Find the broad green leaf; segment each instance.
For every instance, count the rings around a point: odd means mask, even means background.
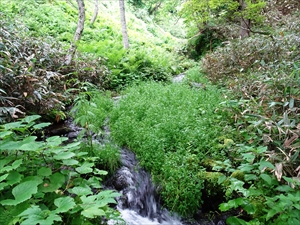
[[[20,173],[14,170],[12,171],[10,171],[8,175],[6,183],[10,185],[13,185],[17,183],[21,182],[22,176]]]
[[[44,181],[43,185],[39,186],[39,191],[47,193],[48,192],[52,192],[56,191],[62,187],[66,181],[66,180],[65,176],[58,172],[51,175],[50,176],[49,181],[50,182]]]
[[[62,152],[58,154],[53,157],[54,159],[58,160],[62,160],[69,159],[75,156],[75,153],[71,152]]]
[[[6,183],[5,183],[0,183],[0,191],[4,189],[6,187],[10,185]]]
[[[266,221],[267,221],[274,217],[274,215],[278,214],[276,213],[281,213],[277,211],[279,210],[276,208],[272,208],[270,209],[269,209],[266,217]]]
[[[4,137],[8,136],[14,132],[11,131],[4,131],[0,132],[0,138],[4,138]]]
[[[84,195],[80,197],[81,200],[83,204],[87,205],[94,204],[97,198],[95,195],[87,196]]]
[[[244,186],[244,182],[234,178],[235,179],[231,179],[232,186],[234,187],[234,190],[243,190],[244,189],[243,184]]]
[[[275,189],[282,192],[290,192],[295,190],[288,185],[281,185],[275,188]]]
[[[256,211],[256,209],[254,205],[250,203],[249,204],[245,204],[243,207],[244,210],[250,215],[255,213]]]
[[[84,162],[82,166],[75,168],[75,169],[78,173],[83,174],[91,173],[93,170],[94,169],[90,168],[94,166],[94,163],[92,163]]]
[[[94,188],[101,188],[100,180],[102,179],[96,177],[92,177],[88,179],[88,185]]]
[[[275,166],[271,163],[267,161],[262,161],[260,162],[259,163],[259,170],[261,171],[266,168],[275,169]]]
[[[4,139],[6,140],[0,141],[0,150],[18,150],[21,145],[22,145],[20,141],[15,141],[8,139]]]
[[[227,177],[224,175],[223,175],[219,177],[218,180],[218,184],[222,184],[226,179]]]
[[[0,203],[3,205],[16,205],[30,199],[33,194],[37,193],[37,186],[40,184],[35,181],[27,181],[20,184],[13,188],[12,193],[15,198],[14,200],[12,199],[2,200]]]
[[[254,174],[245,174],[244,179],[245,177],[245,181],[256,180],[257,180],[258,176]]]
[[[1,160],[0,161],[0,170],[1,174],[3,172],[5,172],[5,170],[3,170],[4,166],[8,164],[12,161],[13,161],[15,157],[7,157]]]
[[[88,206],[83,208],[82,212],[80,213],[85,217],[90,218],[94,218],[98,216],[105,216],[105,212],[101,209],[98,208],[97,205],[90,205]]]
[[[78,157],[85,156],[83,155],[88,155],[88,152],[80,152],[76,154]]]
[[[265,152],[266,152],[268,147],[264,146],[259,146],[256,150],[255,148],[255,152],[259,153],[260,154],[264,153]]]
[[[44,210],[42,211],[39,207],[34,205],[30,208],[26,210],[19,215],[19,217],[26,218],[24,221],[22,221],[21,225],[34,225],[38,224],[43,225],[50,225],[54,224],[54,221],[62,221],[61,217],[55,214],[56,213],[52,211]]]
[[[68,166],[77,165],[79,162],[77,160],[73,159],[67,159],[62,161],[63,164]]]
[[[242,164],[242,165],[238,167],[242,172],[251,173],[251,172],[254,168],[254,166],[250,164]]]
[[[43,211],[38,207],[40,206],[34,205],[24,211],[20,214],[17,216],[23,217],[21,216],[32,215],[36,215],[41,213]]]
[[[98,168],[96,168],[95,167],[94,174],[101,175],[106,175],[109,173],[107,171],[96,169]]]
[[[25,138],[20,144],[22,145],[19,148],[19,150],[28,151],[36,151],[40,149],[44,144],[43,142],[37,142],[34,140],[38,137],[32,136]]]
[[[259,196],[263,195],[263,190],[259,188],[257,188],[253,186],[251,186],[248,190],[247,195],[245,195],[245,197],[252,196],[250,197]]]
[[[40,123],[33,126],[34,129],[41,129],[50,125],[52,124],[48,122],[46,123]]]
[[[23,122],[10,122],[12,123],[7,123],[3,125],[1,126],[3,126],[5,130],[10,130],[21,127],[25,127],[26,126],[21,123]]]
[[[243,220],[236,217],[230,217],[226,220],[226,224],[231,225],[248,225],[246,224],[248,223]]]
[[[7,166],[2,169],[2,171],[7,171],[8,172],[16,169],[22,164],[23,160],[21,159],[16,160],[15,162],[13,162],[11,166]]]
[[[97,194],[98,199],[99,197],[104,198],[102,197],[109,198],[113,198],[121,196],[121,194],[117,192],[110,190],[104,190],[106,191],[102,191]]]
[[[68,144],[64,146],[63,145],[63,149],[72,149],[70,148],[74,149],[72,148],[77,149],[79,148],[81,143],[79,142],[75,142]]]
[[[47,145],[47,146],[51,147],[55,147],[61,145],[63,141],[65,141],[69,139],[65,137],[53,136],[51,137],[50,137],[46,139]]]
[[[5,174],[1,176],[0,177],[0,182],[1,182],[6,179],[9,174]]]
[[[67,212],[70,210],[76,205],[73,198],[69,196],[65,196],[67,197],[63,197],[55,199],[54,204],[54,205],[58,207],[57,208],[55,211],[56,213],[60,213]]]
[[[75,187],[70,190],[70,192],[79,196],[88,195],[90,195],[94,193],[92,192],[90,187],[88,186],[82,187],[84,186],[77,186],[79,187]]]
[[[32,116],[27,116],[20,121],[24,122],[29,123],[42,117],[39,115],[30,115]]]
[[[266,174],[262,173],[264,174],[260,174],[260,177],[269,185],[273,184],[272,183],[272,179],[270,175]]]
[[[232,208],[231,207],[228,203],[221,203],[219,207],[220,211],[225,212],[223,211],[227,211]]]
[[[52,174],[52,170],[48,167],[41,167],[37,172],[37,174],[41,176],[46,176],[44,177],[49,176]]]

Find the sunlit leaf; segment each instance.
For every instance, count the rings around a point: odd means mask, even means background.
[[[90,173],[94,170],[92,168],[90,168],[94,166],[94,163],[92,163],[84,162],[82,166],[75,168],[75,170],[81,174],[85,174]]]
[[[96,204],[95,206],[84,207],[84,208],[81,213],[81,215],[82,215],[88,218],[95,218],[97,216],[105,216],[105,212],[101,209],[98,208]]]
[[[16,199],[10,199],[2,200],[0,203],[3,205],[16,205],[25,201],[31,198],[33,194],[36,194],[37,192],[37,186],[40,184],[35,181],[27,181],[18,185],[12,189],[12,193],[15,198]]]
[[[85,195],[89,195],[93,193],[91,190],[91,188],[87,186],[83,187],[85,186],[77,186],[79,187],[75,187],[70,190],[70,192],[79,196]]]
[[[34,129],[41,129],[50,125],[52,124],[48,122],[46,123],[40,123],[33,126]]]
[[[73,165],[77,165],[79,162],[77,160],[73,159],[65,159],[67,160],[63,160],[62,163],[65,165],[72,166]]]
[[[22,119],[22,123],[23,122],[29,123],[40,118],[42,117],[39,115],[32,115],[30,116],[26,116],[26,117]]]
[[[11,131],[4,131],[0,132],[0,138],[4,138],[4,137],[8,136],[14,132]]]
[[[67,212],[70,210],[76,205],[73,198],[69,196],[64,197],[58,198],[54,200],[54,206],[55,204],[58,208],[54,211],[58,213]]]
[[[39,206],[34,205],[32,206],[23,212],[19,215],[17,216],[22,217],[26,219],[22,221],[20,225],[31,225],[35,224],[46,225],[51,225],[55,222],[53,221],[62,221],[61,217],[56,214],[52,211],[44,210],[42,211],[39,207]]]
[[[53,158],[57,160],[62,160],[69,159],[75,156],[75,153],[71,152],[62,152],[60,153],[56,155],[55,154]]]
[[[271,163],[267,161],[262,161],[260,162],[259,163],[259,170],[261,171],[266,168],[275,169],[274,165]]]

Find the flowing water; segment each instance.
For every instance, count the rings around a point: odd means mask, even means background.
[[[122,217],[128,225],[183,225],[180,218],[175,215],[171,215],[170,212],[163,208],[162,207],[159,202],[159,197],[155,187],[152,182],[149,174],[144,169],[140,168],[134,154],[130,151],[122,148],[121,155],[122,167],[118,170],[112,178],[109,183],[123,195],[117,199],[118,204],[117,208],[120,212]]]
[[[127,225],[225,225],[224,218],[214,222],[203,218],[196,221],[182,218],[175,214],[172,214],[161,205],[160,201],[160,197],[158,193],[157,188],[152,182],[151,177],[144,169],[140,167],[134,153],[127,149],[120,149],[122,166],[115,173],[106,183],[106,188],[116,190],[121,193],[121,196],[117,198],[117,208],[126,224]],[[102,135],[95,137],[94,141],[103,144],[112,143],[109,127],[105,124]],[[65,125],[68,127],[68,133],[64,135],[72,139],[76,136],[81,129],[76,126],[71,121],[67,120]],[[110,225],[115,225],[119,222],[111,220],[107,222]],[[108,119],[105,123],[108,124]]]

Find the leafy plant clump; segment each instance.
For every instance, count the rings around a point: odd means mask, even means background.
[[[242,156],[237,167],[233,165],[235,162],[228,160],[222,162],[218,162],[214,169],[218,171],[223,170],[224,175],[219,178],[219,183],[225,183],[226,191],[226,195],[229,201],[221,204],[220,211],[226,211],[239,208],[240,212],[238,216],[228,218],[226,222],[230,224],[281,224],[285,223],[290,224],[298,224],[300,221],[299,210],[300,206],[298,200],[300,196],[299,186],[300,182],[299,178],[293,177],[285,176],[283,171],[279,168],[281,164],[270,162],[270,153],[265,146],[256,147],[243,146],[239,149]]]
[[[78,54],[74,63],[68,67],[64,65],[65,54],[64,45],[57,43],[53,38],[40,39],[27,36],[27,27],[17,21],[13,22],[9,18],[5,17],[1,22],[1,28],[0,36],[1,44],[0,59],[1,63],[0,74],[0,94],[1,98],[0,105],[1,109],[8,109],[0,111],[0,117],[5,117],[10,116],[15,118],[19,115],[15,112],[27,112],[43,114],[47,114],[52,111],[61,112],[65,111],[65,106],[71,103],[73,93],[78,93],[84,85],[84,83],[95,84],[96,87],[101,88],[103,84],[104,77],[108,74],[107,68],[103,65],[104,59],[92,57],[90,54]],[[20,111],[12,110],[8,107],[15,107]],[[55,114],[51,121],[58,119]],[[65,91],[71,89],[68,93]]]
[[[229,126],[233,127],[237,130],[234,143],[228,147],[229,159],[219,164],[215,169],[227,175],[219,179],[219,184],[225,185],[228,201],[219,206],[222,211],[240,209],[240,215],[227,220],[228,224],[264,224],[299,223],[299,207],[295,200],[299,195],[299,167],[300,163],[299,154],[299,136],[300,132],[299,121],[300,104],[299,97],[300,90],[299,69],[299,24],[292,22],[300,15],[294,14],[287,14],[273,27],[276,32],[270,32],[268,36],[254,35],[250,38],[228,42],[226,46],[217,49],[212,53],[208,54],[202,59],[203,69],[208,75],[209,79],[219,86],[227,86],[230,91],[228,95],[229,99],[222,103],[223,113],[228,115],[227,120]]]
[[[110,93],[108,92],[102,93],[93,88],[91,91],[82,92],[75,100],[75,104],[71,111],[71,113],[74,119],[74,122],[81,126],[83,129],[81,133],[82,148],[87,152],[88,152],[88,156],[97,158],[96,159],[95,163],[99,169],[100,168],[107,170],[109,174],[113,174],[120,165],[120,152],[118,148],[111,142],[111,138],[109,137],[107,125],[108,116],[112,110],[113,104]]]
[[[203,158],[212,156],[221,158],[225,157],[225,153],[214,148],[218,145],[218,135],[222,131],[222,127],[218,126],[220,119],[214,111],[221,99],[221,93],[212,86],[208,86],[204,89],[191,88],[187,85],[176,84],[166,85],[152,82],[129,88],[128,89],[112,111],[110,121],[113,136],[119,145],[128,147],[134,151],[145,168],[152,173],[155,182],[162,186],[162,197],[167,207],[184,215],[190,215],[198,209],[201,203],[201,190],[203,187],[202,173],[205,169],[200,165]]]
[[[86,152],[80,150],[80,142],[75,142],[68,144],[64,142],[67,138],[55,136],[47,138],[34,136],[34,133],[40,129],[49,125],[49,123],[35,123],[41,116],[29,116],[19,121],[5,124],[0,126],[0,151],[1,157],[0,162],[0,188],[1,192],[0,201],[0,218],[1,224],[79,224],[77,223],[91,224],[100,223],[103,218],[118,218],[117,213],[108,205],[116,203],[114,198],[120,195],[108,190],[102,190],[101,185],[102,176],[107,174],[107,172],[96,168],[96,157],[88,157]]]

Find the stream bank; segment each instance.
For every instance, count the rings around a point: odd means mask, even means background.
[[[116,208],[120,213],[127,225],[138,225],[142,224],[153,225],[225,225],[226,218],[233,215],[231,214],[220,214],[216,212],[217,208],[216,199],[206,199],[207,208],[203,207],[194,215],[188,218],[183,218],[169,211],[163,207],[159,192],[159,186],[154,185],[152,181],[149,173],[139,166],[139,163],[134,153],[128,149],[124,148],[119,148],[121,159],[121,166],[112,176],[107,179],[104,185],[106,189],[116,190],[122,195],[117,198],[117,204]],[[82,129],[73,123],[72,119],[67,119],[66,121],[50,126],[47,130],[48,135],[59,135],[68,137],[70,141],[74,140]],[[94,136],[94,141],[102,144],[109,143],[113,144],[108,125],[105,125],[101,136]],[[115,221],[108,221],[109,225],[119,224]],[[108,124],[108,120],[106,120],[106,124]]]

